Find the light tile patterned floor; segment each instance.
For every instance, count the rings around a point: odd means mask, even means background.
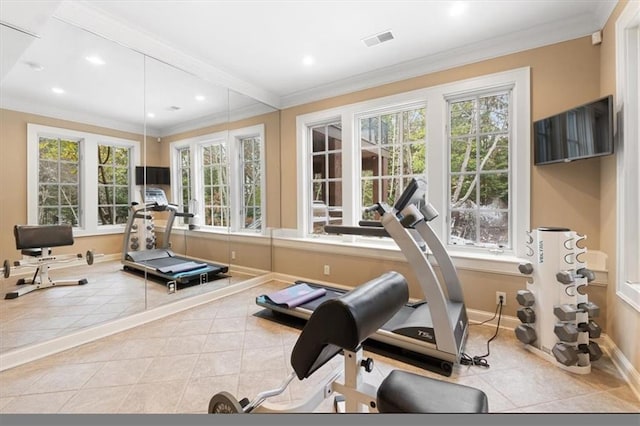
[[[206,413],[210,397],[221,390],[251,399],[260,391],[277,386],[289,371],[289,356],[300,330],[253,315],[262,310],[254,302],[256,296],[281,288],[281,284],[269,283],[48,357],[4,371],[0,373],[0,413]],[[399,368],[440,379],[476,387],[487,393],[490,412],[526,413],[531,412],[595,412],[599,413],[618,412],[640,413],[640,402],[618,374],[607,356],[594,363],[590,375],[571,374],[555,367],[522,348],[511,331],[502,330],[490,346],[489,368],[456,366],[451,377],[446,377],[376,354],[367,354],[377,360],[369,381],[378,382],[392,369]],[[276,401],[283,402],[300,401],[312,387],[341,362],[337,357],[307,380],[293,383]],[[466,352],[473,355],[486,353],[486,341],[494,334],[494,327],[471,326]],[[327,400],[316,411],[330,413],[333,401]]]

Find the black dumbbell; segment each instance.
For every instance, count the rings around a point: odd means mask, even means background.
[[[558,362],[564,365],[568,366],[575,365],[578,361],[578,353],[575,347],[564,343],[556,343],[552,349],[552,353]]]
[[[577,325],[570,323],[559,323],[554,326],[554,332],[559,339],[565,342],[576,342],[578,337],[578,333],[583,332],[589,332],[589,338],[596,338],[600,337],[601,329],[598,324],[593,321],[589,321],[588,323],[581,323]]]
[[[525,275],[529,275],[533,273],[533,267],[531,263],[527,262],[525,263],[520,263],[518,266],[519,271],[523,274]]]
[[[561,321],[572,321],[576,319],[576,314],[579,312],[587,312],[589,317],[598,317],[600,308],[595,304],[591,302],[585,302],[578,304],[577,308],[573,305],[568,304],[556,305],[554,307],[554,315]]]
[[[524,323],[534,323],[536,319],[535,312],[532,308],[528,307],[520,307],[517,311],[517,315],[521,322]]]
[[[589,354],[590,361],[597,361],[602,355],[602,350],[596,342],[590,341],[589,344],[578,344],[578,348],[581,352]]]
[[[520,305],[527,307],[531,306],[535,303],[535,298],[532,292],[528,290],[518,290],[516,295],[516,299]]]
[[[537,338],[537,336],[534,328],[526,324],[522,324],[515,328],[515,334],[519,341],[526,344],[530,344],[534,342]]]
[[[585,278],[587,278],[587,282],[591,282],[595,280],[595,273],[592,271],[586,268],[580,268],[575,272],[579,275]]]

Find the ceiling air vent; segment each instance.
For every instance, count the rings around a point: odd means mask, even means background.
[[[391,31],[386,31],[381,33],[365,38],[362,40],[367,47],[370,47],[390,40],[394,39],[394,37]]]

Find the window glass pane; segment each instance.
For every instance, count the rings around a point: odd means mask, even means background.
[[[112,225],[113,223],[113,207],[109,206],[98,206],[98,224],[101,225]]]
[[[452,140],[450,145],[451,153],[451,172],[471,172],[476,171],[477,164],[476,139],[475,137],[471,137],[467,138],[459,138]]]
[[[59,224],[69,224],[73,226],[79,226],[78,214],[77,212],[79,207],[75,206],[71,206],[69,207],[61,207],[60,212],[61,216]]]
[[[58,182],[58,162],[54,161],[40,160],[39,163],[39,182],[45,183],[52,182]]]
[[[38,213],[39,217],[37,222],[42,225],[52,225],[59,224],[59,209],[56,207],[52,208],[48,207],[38,208]]]
[[[60,140],[60,161],[66,161],[77,162],[79,158],[79,143],[76,141]]]
[[[508,130],[508,104],[509,98],[507,93],[499,95],[483,97],[479,99],[480,132],[484,133],[493,132],[504,132]]]
[[[312,129],[312,152],[322,152],[326,151],[326,136],[324,127],[321,127]]]
[[[508,244],[509,240],[508,229],[508,212],[504,211],[488,211],[480,210],[479,219],[479,237],[481,243],[503,245]]]
[[[65,185],[60,187],[61,198],[66,202],[60,203],[62,204],[75,205],[79,205],[79,193],[78,195],[79,190],[78,186],[72,185]]]
[[[129,148],[119,147],[114,148],[115,151],[114,162],[116,166],[127,166],[129,163],[129,152],[130,152]]]
[[[79,170],[78,169],[79,165],[76,163],[60,163],[60,183],[78,183],[78,174]]]
[[[98,203],[104,205],[109,204],[113,202],[113,194],[110,186],[100,185],[98,187]]]
[[[127,187],[117,186],[119,187],[115,187],[115,204],[128,204],[129,200],[129,192],[128,187]]]
[[[414,141],[424,141],[426,132],[425,119],[426,108],[420,108],[403,112],[403,142]]]
[[[480,157],[483,164],[483,171],[496,170],[507,170],[509,167],[509,159],[508,140],[506,136],[502,135],[492,135],[488,136],[482,136],[480,139]]]
[[[55,206],[59,205],[58,185],[39,185],[38,200],[38,206]]]
[[[403,146],[403,167],[402,174],[405,175],[424,174],[426,170],[426,145],[423,143],[419,143],[415,144],[411,144]]]
[[[39,160],[54,160],[57,162],[59,158],[59,148],[58,139],[40,138],[39,141]]]
[[[106,165],[101,165],[99,166],[98,167],[98,183],[101,184],[112,184],[114,180],[113,173],[113,167]]]
[[[477,223],[475,212],[467,210],[451,210],[451,223],[450,244],[463,245],[474,245],[477,239]]]
[[[476,104],[474,100],[468,100],[466,101],[453,102],[450,106],[450,132],[452,137],[458,136],[462,136],[475,133],[476,129],[476,121],[475,114],[476,110],[475,106]]]
[[[328,140],[328,150],[341,150],[342,146],[342,138],[341,129],[336,123],[331,125],[327,126],[329,135]]]
[[[128,219],[129,210],[129,206],[116,206],[116,219],[115,223],[118,224],[126,224]]]
[[[312,155],[312,167],[313,167],[312,171],[313,175],[312,174],[313,179],[319,179],[326,178],[326,172],[325,170],[326,166],[325,162],[326,158],[324,154],[320,155]]]
[[[460,174],[451,176],[451,208],[458,208],[463,207],[468,208],[474,208],[477,206],[476,187],[477,180],[475,174]]]
[[[329,178],[342,178],[342,156],[340,152],[337,153],[334,153],[328,154]]]
[[[381,144],[393,144],[397,143],[399,138],[398,115],[396,114],[387,114],[380,117],[381,125]]]
[[[480,206],[504,209],[508,208],[508,185],[509,181],[507,173],[489,173],[489,174],[480,174]]]
[[[120,185],[128,185],[129,181],[129,168],[127,167],[117,167],[114,169],[115,177],[115,184]]]

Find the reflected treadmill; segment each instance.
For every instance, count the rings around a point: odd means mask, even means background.
[[[175,217],[192,217],[191,213],[179,213],[176,205],[169,204],[164,191],[160,188],[153,188],[147,187],[144,193],[144,206],[138,206],[136,202],[132,204],[125,231],[122,255],[123,269],[136,272],[144,272],[167,281],[174,281],[178,284],[187,284],[197,279],[203,284],[213,279],[216,275],[228,272],[228,266],[195,260],[190,258],[176,255],[169,247],[170,237]],[[162,241],[162,247],[155,247],[155,236],[152,223],[146,222],[153,219],[149,212],[160,212],[167,211],[168,215]],[[136,223],[136,219],[144,219],[146,223],[144,229],[139,229],[140,225]],[[136,232],[141,236],[135,237]]]
[[[460,362],[462,350],[467,338],[468,320],[460,282],[454,265],[444,246],[429,224],[437,215],[435,209],[425,201],[426,184],[424,180],[412,179],[392,209],[386,203],[378,203],[366,210],[378,212],[381,217],[380,221],[361,221],[359,226],[325,225],[326,233],[392,237],[405,256],[419,283],[424,299],[404,306],[382,327],[369,338],[414,354],[435,365],[441,374],[450,375],[454,364]],[[315,308],[328,299],[337,297],[347,290],[325,287],[311,283],[305,283],[312,287],[326,288],[326,293],[321,297],[293,308],[271,302],[266,294],[255,299],[258,305],[276,312],[307,320]],[[429,258],[434,259],[440,269],[441,280],[435,272]]]

